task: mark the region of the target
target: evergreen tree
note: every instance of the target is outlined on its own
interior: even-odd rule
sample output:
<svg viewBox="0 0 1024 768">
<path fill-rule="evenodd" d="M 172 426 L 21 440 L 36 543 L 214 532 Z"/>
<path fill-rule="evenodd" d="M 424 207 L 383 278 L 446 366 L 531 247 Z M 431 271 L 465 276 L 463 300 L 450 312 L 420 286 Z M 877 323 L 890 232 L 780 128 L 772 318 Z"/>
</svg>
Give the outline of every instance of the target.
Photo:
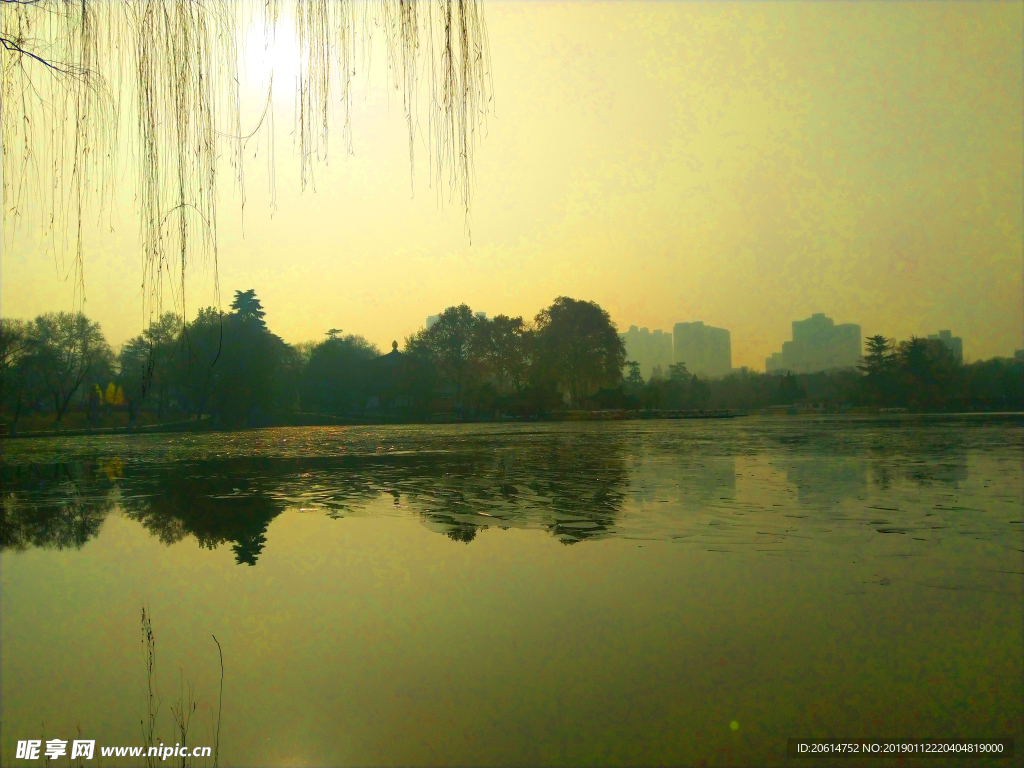
<svg viewBox="0 0 1024 768">
<path fill-rule="evenodd" d="M 639 362 L 633 361 L 627 361 L 626 366 L 629 370 L 626 380 L 629 384 L 638 387 L 644 385 L 644 380 L 641 374 Z"/>
<path fill-rule="evenodd" d="M 261 302 L 256 297 L 254 288 L 246 291 L 236 291 L 234 300 L 231 306 L 238 318 L 245 322 L 254 321 L 262 328 L 266 328 L 266 324 L 264 320 L 265 312 L 263 311 Z"/>
<path fill-rule="evenodd" d="M 859 368 L 865 375 L 865 386 L 867 399 L 885 405 L 891 401 L 895 382 L 895 373 L 897 362 L 893 340 L 881 335 L 876 335 L 865 339 L 866 353 Z"/>
</svg>

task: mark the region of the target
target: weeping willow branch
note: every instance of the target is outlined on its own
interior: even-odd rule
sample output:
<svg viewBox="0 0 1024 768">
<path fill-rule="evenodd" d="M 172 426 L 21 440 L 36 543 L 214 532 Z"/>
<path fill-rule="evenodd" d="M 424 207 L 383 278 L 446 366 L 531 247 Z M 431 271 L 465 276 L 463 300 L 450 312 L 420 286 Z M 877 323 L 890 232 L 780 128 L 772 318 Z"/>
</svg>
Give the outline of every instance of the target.
<svg viewBox="0 0 1024 768">
<path fill-rule="evenodd" d="M 132 171 L 142 257 L 141 284 L 145 313 L 150 321 L 163 312 L 163 285 L 173 285 L 172 302 L 184 317 L 186 276 L 193 264 L 212 262 L 216 292 L 218 245 L 218 158 L 226 154 L 245 202 L 243 156 L 246 143 L 263 126 L 273 131 L 272 75 L 265 109 L 256 130 L 242 135 L 239 87 L 240 40 L 248 22 L 260 16 L 268 45 L 275 39 L 283 9 L 277 0 L 0 0 L 0 121 L 2 125 L 2 200 L 5 224 L 38 226 L 50 239 L 58 269 L 74 281 L 84 302 L 87 215 L 108 212 L 123 167 Z M 481 0 L 296 0 L 284 4 L 293 17 L 300 59 L 295 98 L 296 139 L 302 188 L 312 184 L 315 163 L 327 160 L 334 109 L 340 105 L 342 145 L 352 150 L 352 82 L 359 66 L 368 66 L 372 39 L 383 35 L 390 83 L 400 89 L 407 132 L 412 184 L 421 100 L 427 104 L 426 138 L 431 180 L 441 203 L 458 201 L 464 212 L 468 236 L 473 184 L 472 154 L 490 107 L 491 89 L 487 39 Z M 268 161 L 274 178 L 273 136 Z M 64 270 L 64 253 L 71 253 L 71 267 Z"/>
</svg>

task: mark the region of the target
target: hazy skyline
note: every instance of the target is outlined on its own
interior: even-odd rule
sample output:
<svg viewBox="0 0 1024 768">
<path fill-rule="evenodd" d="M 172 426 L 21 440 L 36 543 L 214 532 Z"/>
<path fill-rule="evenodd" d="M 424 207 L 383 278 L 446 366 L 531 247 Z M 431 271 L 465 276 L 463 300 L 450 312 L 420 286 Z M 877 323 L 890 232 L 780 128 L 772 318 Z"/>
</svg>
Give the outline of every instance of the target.
<svg viewBox="0 0 1024 768">
<path fill-rule="evenodd" d="M 265 144 L 246 170 L 245 236 L 228 165 L 222 164 L 219 276 L 224 310 L 236 289 L 255 288 L 270 327 L 289 343 L 322 338 L 329 327 L 363 335 L 386 352 L 447 306 L 467 302 L 475 311 L 531 318 L 558 295 L 597 301 L 625 333 L 631 324 L 657 330 L 696 320 L 732 331 L 733 365 L 763 371 L 765 358 L 790 338 L 791 322 L 819 312 L 873 334 L 903 338 L 949 329 L 962 338 L 967 360 L 1010 354 L 1023 345 L 1022 197 L 1022 9 L 1019 3 L 531 3 L 502 1 L 485 4 L 492 62 L 494 110 L 477 148 L 471 244 L 457 203 L 439 207 L 419 138 L 412 198 L 402 106 L 385 86 L 385 52 L 376 50 L 368 95 L 354 99 L 354 156 L 347 157 L 336 127 L 328 165 L 316 168 L 316 190 L 301 194 L 291 144 L 293 99 L 288 25 L 278 31 L 279 63 L 275 103 L 277 212 L 269 217 Z M 128 195 L 86 233 L 86 310 L 116 346 L 142 329 L 141 262 L 133 203 Z M 14 231 L 6 214 L 0 277 L 0 312 L 8 318 L 73 307 L 73 288 L 30 226 Z M 213 302 L 213 272 L 197 268 L 188 283 L 187 313 Z M 252 66 L 247 115 L 257 115 L 260 67 Z"/>
</svg>

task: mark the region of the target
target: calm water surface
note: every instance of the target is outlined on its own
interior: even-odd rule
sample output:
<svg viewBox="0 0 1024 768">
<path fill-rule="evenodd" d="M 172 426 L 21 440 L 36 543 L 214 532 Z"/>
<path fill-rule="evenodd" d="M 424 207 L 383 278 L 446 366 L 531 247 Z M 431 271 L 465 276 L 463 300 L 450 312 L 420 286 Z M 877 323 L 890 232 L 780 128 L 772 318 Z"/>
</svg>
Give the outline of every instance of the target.
<svg viewBox="0 0 1024 768">
<path fill-rule="evenodd" d="M 3 443 L 0 599 L 1 756 L 12 764 L 17 739 L 89 737 L 101 745 L 140 745 L 146 676 L 139 627 L 140 605 L 152 611 L 157 648 L 158 736 L 175 743 L 172 707 L 191 683 L 197 703 L 188 741 L 209 746 L 220 677 L 214 634 L 224 648 L 222 765 L 742 765 L 783 763 L 786 737 L 912 737 L 1015 738 L 1023 748 L 1024 546 L 1021 417 L 864 419 L 749 418 L 707 421 L 282 429 L 223 434 L 17 440 Z"/>
</svg>

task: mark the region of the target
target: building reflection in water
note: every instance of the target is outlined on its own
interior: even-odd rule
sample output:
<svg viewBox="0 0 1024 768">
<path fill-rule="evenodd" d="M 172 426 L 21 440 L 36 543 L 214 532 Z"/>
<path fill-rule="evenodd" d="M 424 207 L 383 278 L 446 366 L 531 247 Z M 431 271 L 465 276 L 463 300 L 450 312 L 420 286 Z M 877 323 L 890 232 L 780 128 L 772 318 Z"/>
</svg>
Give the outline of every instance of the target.
<svg viewBox="0 0 1024 768">
<path fill-rule="evenodd" d="M 801 456 L 791 456 L 771 462 L 773 466 L 785 472 L 787 481 L 796 488 L 798 501 L 804 506 L 827 507 L 846 499 L 862 498 L 867 490 L 868 482 L 867 460 L 856 456 L 839 456 L 805 455 Z"/>
<path fill-rule="evenodd" d="M 658 503 L 668 503 L 683 510 L 698 510 L 719 505 L 723 501 L 735 500 L 736 494 L 736 457 L 732 455 L 690 454 L 666 453 L 654 451 L 646 451 L 635 456 L 632 463 L 633 475 L 630 490 L 630 498 L 633 503 L 639 505 Z"/>
</svg>

